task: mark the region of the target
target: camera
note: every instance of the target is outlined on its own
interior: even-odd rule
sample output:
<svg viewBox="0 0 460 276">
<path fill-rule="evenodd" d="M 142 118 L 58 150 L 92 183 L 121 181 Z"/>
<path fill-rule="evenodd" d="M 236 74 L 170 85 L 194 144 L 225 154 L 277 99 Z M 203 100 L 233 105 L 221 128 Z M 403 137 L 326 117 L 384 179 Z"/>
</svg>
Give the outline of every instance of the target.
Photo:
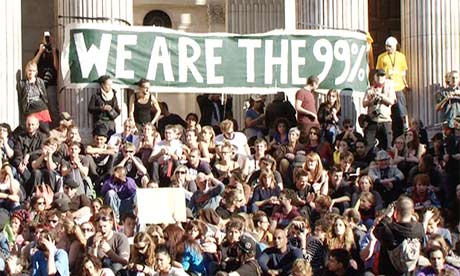
<svg viewBox="0 0 460 276">
<path fill-rule="evenodd" d="M 47 52 L 51 52 L 52 47 L 50 41 L 50 33 L 49 31 L 45 31 L 44 33 L 45 41 L 45 48 Z"/>
</svg>

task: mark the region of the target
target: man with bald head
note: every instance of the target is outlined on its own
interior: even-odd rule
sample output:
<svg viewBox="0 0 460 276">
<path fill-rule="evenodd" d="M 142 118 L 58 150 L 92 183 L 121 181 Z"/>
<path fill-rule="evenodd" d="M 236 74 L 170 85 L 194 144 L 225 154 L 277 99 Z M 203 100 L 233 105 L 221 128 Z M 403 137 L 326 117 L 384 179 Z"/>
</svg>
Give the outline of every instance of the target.
<svg viewBox="0 0 460 276">
<path fill-rule="evenodd" d="M 388 206 L 384 216 L 376 226 L 374 232 L 375 238 L 381 243 L 380 257 L 378 269 L 379 275 L 403 275 L 404 273 L 397 270 L 390 259 L 389 252 L 397 247 L 407 239 L 418 239 L 423 245 L 426 241 L 425 232 L 423 226 L 415 217 L 414 203 L 411 198 L 404 196 L 400 196 L 396 202 Z"/>
<path fill-rule="evenodd" d="M 46 134 L 39 131 L 39 120 L 33 116 L 29 116 L 26 120 L 26 127 L 25 132 L 16 135 L 15 139 L 14 150 L 14 154 L 12 164 L 17 170 L 22 185 L 24 185 L 27 194 L 30 195 L 32 190 L 31 183 L 34 183 L 30 173 L 32 161 L 40 156 L 41 154 L 43 144 L 46 139 Z"/>
<path fill-rule="evenodd" d="M 292 266 L 295 260 L 303 258 L 302 252 L 299 248 L 289 245 L 287 235 L 285 230 L 281 229 L 276 229 L 273 236 L 273 242 L 274 246 L 267 248 L 258 259 L 259 264 L 261 268 L 265 275 L 290 275 L 292 270 Z"/>
</svg>

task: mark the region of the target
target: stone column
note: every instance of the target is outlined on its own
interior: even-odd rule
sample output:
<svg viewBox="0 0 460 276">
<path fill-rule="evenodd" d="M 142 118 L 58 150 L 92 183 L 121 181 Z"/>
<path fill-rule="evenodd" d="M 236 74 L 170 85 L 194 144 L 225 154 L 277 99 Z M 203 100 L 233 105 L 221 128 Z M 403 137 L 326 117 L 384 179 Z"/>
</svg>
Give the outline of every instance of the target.
<svg viewBox="0 0 460 276">
<path fill-rule="evenodd" d="M 64 32 L 66 24 L 75 23 L 111 24 L 130 25 L 133 21 L 133 0 L 84 0 L 80 1 L 70 0 L 55 0 L 55 8 L 57 9 L 58 23 L 62 27 L 59 31 L 59 44 L 61 47 L 64 40 Z M 70 113 L 79 127 L 83 139 L 90 139 L 92 128 L 91 117 L 87 111 L 88 104 L 92 94 L 97 90 L 93 88 L 77 89 L 70 89 L 64 88 L 60 95 L 60 108 Z M 127 118 L 127 97 L 125 89 L 119 89 L 117 95 L 122 113 L 116 120 L 117 130 L 121 131 L 122 122 Z M 107 18 L 110 20 L 104 20 L 101 18 Z"/>
<path fill-rule="evenodd" d="M 405 53 L 408 65 L 407 79 L 412 91 L 407 95 L 409 114 L 417 116 L 427 125 L 432 125 L 440 122 L 439 115 L 435 110 L 435 93 L 444 83 L 444 75 L 448 72 L 454 70 L 459 70 L 460 54 L 460 4 L 458 0 L 429 1 L 419 0 L 401 0 L 401 29 L 402 27 L 401 40 L 402 52 Z"/>
<path fill-rule="evenodd" d="M 21 5 L 21 1 L 12 1 L 2 0 L 0 3 L 0 16 L 1 20 L 0 29 L 0 41 L 2 41 L 3 46 L 0 52 L 0 62 L 1 66 L 0 71 L 0 89 L 1 93 L 0 108 L 0 122 L 6 122 L 14 129 L 19 123 L 19 108 L 16 87 L 17 81 L 21 78 L 22 72 L 22 46 Z"/>
<path fill-rule="evenodd" d="M 297 21 L 298 29 L 335 29 L 358 30 L 368 32 L 368 0 L 297 0 Z M 367 112 L 362 106 L 362 100 L 364 95 L 364 91 L 353 91 L 341 91 L 341 103 L 342 105 L 341 118 L 349 118 L 357 122 L 358 115 Z M 320 91 L 324 93 L 318 94 L 317 108 L 325 99 L 325 91 Z"/>
</svg>

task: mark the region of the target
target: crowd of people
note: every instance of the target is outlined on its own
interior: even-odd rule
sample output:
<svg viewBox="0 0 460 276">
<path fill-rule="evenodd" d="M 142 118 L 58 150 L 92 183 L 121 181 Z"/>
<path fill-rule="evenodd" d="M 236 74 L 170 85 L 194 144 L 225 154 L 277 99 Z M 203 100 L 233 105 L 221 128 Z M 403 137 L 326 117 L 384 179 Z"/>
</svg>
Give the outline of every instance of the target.
<svg viewBox="0 0 460 276">
<path fill-rule="evenodd" d="M 231 97 L 222 101 L 219 95 L 200 95 L 196 98 L 202 116 L 191 113 L 183 119 L 149 93 L 150 81 L 139 79 L 137 92 L 130 97 L 128 106 L 120 106 L 110 76 L 99 77 L 100 88 L 91 98 L 88 108 L 93 124 L 93 142 L 84 144 L 70 114 L 65 112 L 56 115 L 50 107 L 47 90 L 55 84 L 40 77 L 40 60 L 46 58 L 46 66 L 57 71 L 56 52 L 49 39 L 44 38 L 36 57 L 26 65 L 26 78 L 17 85 L 24 124 L 13 131 L 7 123 L 0 124 L 1 166 L 0 177 L 0 272 L 9 275 L 238 275 L 402 275 L 411 272 L 417 275 L 460 275 L 460 187 L 459 174 L 460 146 L 455 137 L 455 121 L 458 116 L 458 72 L 452 71 L 446 78 L 446 87 L 439 92 L 436 109 L 444 114 L 447 122 L 441 132 L 429 138 L 419 119 L 408 117 L 404 97 L 405 78 L 394 78 L 398 72 L 404 75 L 404 64 L 396 71 L 394 60 L 401 62 L 402 54 L 395 54 L 396 41 L 388 38 L 386 56 L 378 63 L 374 79 L 362 102 L 369 112 L 359 118 L 364 133 L 359 133 L 351 118 L 342 118 L 339 90 L 330 89 L 324 102 L 316 110 L 314 94 L 320 83 L 316 76 L 309 77 L 306 86 L 296 93 L 295 104 L 291 105 L 280 91 L 269 104 L 260 94 L 251 96 L 244 123 L 241 127 L 231 117 Z M 186 221 L 169 224 L 140 224 L 137 215 L 137 193 L 139 188 L 157 189 L 172 187 L 184 190 L 187 213 Z M 392 133 L 392 106 L 396 109 L 403 126 L 400 133 Z M 122 132 L 117 132 L 114 121 L 125 107 L 130 117 L 124 122 Z"/>
</svg>

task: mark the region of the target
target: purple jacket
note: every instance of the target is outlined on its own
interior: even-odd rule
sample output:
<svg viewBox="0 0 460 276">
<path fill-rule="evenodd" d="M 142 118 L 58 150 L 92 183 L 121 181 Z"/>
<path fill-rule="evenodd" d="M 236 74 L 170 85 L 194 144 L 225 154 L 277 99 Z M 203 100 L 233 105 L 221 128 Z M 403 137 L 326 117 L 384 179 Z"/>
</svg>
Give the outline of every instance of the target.
<svg viewBox="0 0 460 276">
<path fill-rule="evenodd" d="M 123 183 L 117 183 L 115 182 L 113 177 L 108 178 L 110 179 L 105 180 L 101 192 L 104 197 L 109 190 L 114 190 L 118 195 L 121 200 L 130 198 L 136 194 L 136 189 L 137 187 L 134 179 L 130 177 L 127 177 L 125 182 Z"/>
</svg>

